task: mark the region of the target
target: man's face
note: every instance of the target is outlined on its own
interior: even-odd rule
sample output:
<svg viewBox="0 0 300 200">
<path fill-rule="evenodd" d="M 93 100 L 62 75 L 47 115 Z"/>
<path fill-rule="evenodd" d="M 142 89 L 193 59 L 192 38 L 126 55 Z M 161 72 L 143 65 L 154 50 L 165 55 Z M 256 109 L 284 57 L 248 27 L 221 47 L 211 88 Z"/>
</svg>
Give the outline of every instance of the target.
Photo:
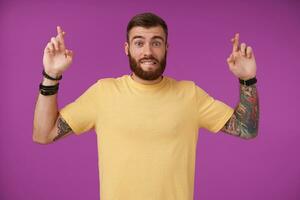
<svg viewBox="0 0 300 200">
<path fill-rule="evenodd" d="M 159 78 L 163 73 L 165 69 L 166 64 L 167 50 L 168 46 L 166 43 L 166 37 L 162 27 L 160 25 L 155 27 L 148 28 L 140 27 L 135 27 L 130 30 L 129 35 L 129 41 L 125 43 L 125 54 L 129 57 L 129 61 L 130 67 L 134 74 L 140 78 L 146 80 L 154 80 Z"/>
</svg>

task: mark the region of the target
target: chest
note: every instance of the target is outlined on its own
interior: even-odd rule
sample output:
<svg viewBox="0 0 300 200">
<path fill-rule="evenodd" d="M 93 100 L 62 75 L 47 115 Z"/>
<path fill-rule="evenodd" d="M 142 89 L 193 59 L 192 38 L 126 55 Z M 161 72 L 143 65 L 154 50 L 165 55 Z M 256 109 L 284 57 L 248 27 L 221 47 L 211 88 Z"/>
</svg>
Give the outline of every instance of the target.
<svg viewBox="0 0 300 200">
<path fill-rule="evenodd" d="M 176 96 L 158 97 L 152 97 L 144 98 L 133 96 L 129 96 L 125 97 L 114 98 L 109 101 L 105 102 L 105 106 L 102 107 L 102 111 L 98 120 L 101 131 L 119 138 L 134 138 L 137 140 L 153 140 L 157 141 L 158 139 L 163 140 L 175 139 L 180 137 L 190 131 L 195 129 L 196 126 L 193 106 L 190 101 L 181 98 Z"/>
</svg>

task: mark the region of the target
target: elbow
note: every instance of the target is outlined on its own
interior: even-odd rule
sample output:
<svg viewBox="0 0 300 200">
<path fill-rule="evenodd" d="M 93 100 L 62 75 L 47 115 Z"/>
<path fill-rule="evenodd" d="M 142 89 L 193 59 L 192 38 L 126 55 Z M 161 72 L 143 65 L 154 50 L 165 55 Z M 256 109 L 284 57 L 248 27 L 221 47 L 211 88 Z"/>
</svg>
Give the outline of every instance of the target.
<svg viewBox="0 0 300 200">
<path fill-rule="evenodd" d="M 52 143 L 45 137 L 42 137 L 41 134 L 36 133 L 38 132 L 33 131 L 32 139 L 34 143 L 41 144 L 45 144 L 43 145 L 48 144 Z"/>
<path fill-rule="evenodd" d="M 49 144 L 49 142 L 45 140 L 37 139 L 34 138 L 33 141 L 34 143 L 39 144 L 43 144 L 44 145 Z"/>
<path fill-rule="evenodd" d="M 256 138 L 258 135 L 258 130 L 254 130 L 256 131 L 251 131 L 250 133 L 250 131 L 245 134 L 241 135 L 241 139 L 242 138 L 246 140 L 250 140 Z"/>
<path fill-rule="evenodd" d="M 241 138 L 248 140 L 250 140 L 256 138 L 258 135 L 258 124 L 256 123 L 255 125 L 249 126 L 245 129 L 244 129 L 245 131 L 242 135 L 241 133 Z"/>
</svg>

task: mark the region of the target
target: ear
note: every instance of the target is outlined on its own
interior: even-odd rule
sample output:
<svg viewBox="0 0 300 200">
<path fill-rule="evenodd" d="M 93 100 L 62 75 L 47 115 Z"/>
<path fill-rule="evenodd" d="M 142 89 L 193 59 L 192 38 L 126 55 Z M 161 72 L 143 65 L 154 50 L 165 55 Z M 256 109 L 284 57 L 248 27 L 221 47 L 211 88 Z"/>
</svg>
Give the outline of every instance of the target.
<svg viewBox="0 0 300 200">
<path fill-rule="evenodd" d="M 124 50 L 126 55 L 128 56 L 129 46 L 128 42 L 125 42 L 124 45 Z"/>
<path fill-rule="evenodd" d="M 169 47 L 169 43 L 167 43 L 166 46 L 166 51 L 168 51 Z"/>
</svg>

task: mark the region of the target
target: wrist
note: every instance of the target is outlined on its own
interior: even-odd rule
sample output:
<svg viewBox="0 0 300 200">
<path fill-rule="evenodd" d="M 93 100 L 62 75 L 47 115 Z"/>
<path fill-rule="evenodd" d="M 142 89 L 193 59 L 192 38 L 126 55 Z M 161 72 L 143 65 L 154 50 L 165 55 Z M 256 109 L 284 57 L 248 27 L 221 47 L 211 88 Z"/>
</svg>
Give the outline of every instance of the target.
<svg viewBox="0 0 300 200">
<path fill-rule="evenodd" d="M 63 79 L 62 78 L 62 75 L 58 75 L 57 73 L 46 72 L 44 68 L 42 72 L 43 76 L 43 80 L 41 84 L 40 82 L 39 88 L 40 94 L 46 96 L 54 95 L 58 92 L 59 86 L 59 80 Z"/>
<path fill-rule="evenodd" d="M 59 77 L 61 74 L 62 76 L 62 73 L 49 70 L 44 69 L 45 72 L 49 75 L 54 78 Z"/>
<path fill-rule="evenodd" d="M 241 85 L 248 86 L 255 84 L 256 84 L 257 80 L 255 76 L 253 78 L 247 79 L 243 80 L 245 79 L 240 79 L 239 77 L 239 82 Z"/>
<path fill-rule="evenodd" d="M 244 77 L 240 77 L 239 80 L 246 81 L 251 79 L 256 78 L 255 74 L 254 76 Z"/>
<path fill-rule="evenodd" d="M 54 85 L 43 85 L 43 84 L 42 82 L 39 86 L 39 90 L 41 95 L 46 96 L 54 95 L 57 94 L 59 87 L 59 83 L 58 83 Z"/>
<path fill-rule="evenodd" d="M 44 68 L 42 73 L 44 77 L 50 80 L 54 81 L 58 81 L 62 79 L 62 75 L 58 73 L 48 72 L 47 73 L 45 69 Z"/>
<path fill-rule="evenodd" d="M 59 81 L 55 80 L 50 80 L 44 77 L 43 76 L 42 84 L 48 86 L 57 84 Z"/>
</svg>

